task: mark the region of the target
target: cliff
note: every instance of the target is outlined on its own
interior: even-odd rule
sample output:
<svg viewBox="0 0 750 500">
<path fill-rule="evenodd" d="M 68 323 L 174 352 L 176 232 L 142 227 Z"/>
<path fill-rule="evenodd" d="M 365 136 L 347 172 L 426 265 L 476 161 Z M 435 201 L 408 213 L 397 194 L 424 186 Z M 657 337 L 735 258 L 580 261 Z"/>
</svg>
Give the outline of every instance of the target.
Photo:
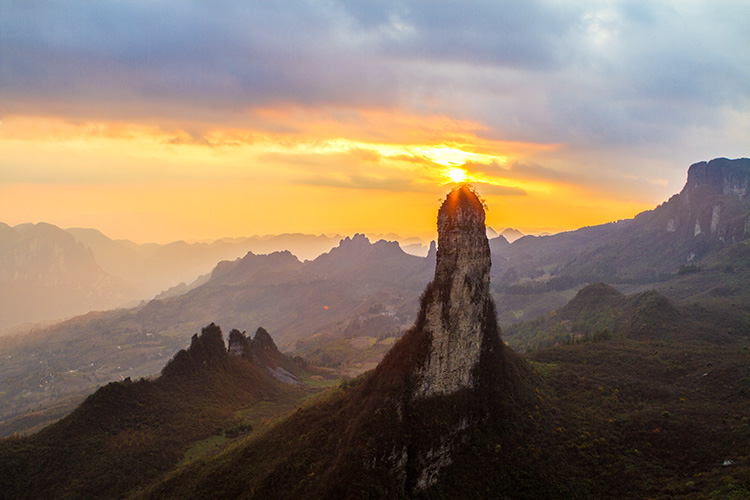
<svg viewBox="0 0 750 500">
<path fill-rule="evenodd" d="M 718 158 L 705 162 L 699 162 L 690 166 L 688 170 L 688 179 L 681 193 L 687 196 L 698 189 L 705 188 L 713 193 L 728 196 L 735 196 L 741 200 L 746 198 L 750 190 L 750 159 L 746 158 L 731 160 L 724 158 Z"/>
<path fill-rule="evenodd" d="M 466 482 L 488 486 L 486 473 L 495 478 L 508 478 L 498 491 L 517 487 L 513 470 L 523 467 L 528 457 L 514 455 L 529 420 L 529 412 L 539 413 L 538 380 L 527 365 L 502 344 L 489 291 L 490 251 L 485 229 L 485 217 L 483 203 L 467 185 L 451 191 L 440 208 L 437 221 L 439 235 L 433 281 L 424 290 L 416 323 L 392 348 L 375 370 L 342 385 L 339 392 L 327 399 L 298 410 L 271 431 L 240 450 L 226 461 L 212 463 L 200 470 L 191 469 L 160 484 L 150 492 L 150 498 L 176 498 L 205 493 L 214 498 L 407 498 L 440 497 L 441 482 L 468 464 L 476 469 L 467 476 Z M 482 434 L 494 451 L 504 447 L 514 467 L 497 471 L 484 455 L 478 459 L 470 440 Z M 531 471 L 534 492 L 541 497 L 554 497 L 558 489 L 554 482 Z M 230 336 L 230 351 L 246 357 L 253 347 L 238 333 Z M 231 475 L 232 481 L 216 480 Z"/>
<path fill-rule="evenodd" d="M 454 393 L 461 389 L 472 389 L 478 384 L 478 376 L 484 371 L 476 369 L 484 356 L 488 364 L 498 360 L 497 356 L 502 348 L 495 317 L 495 307 L 489 291 L 489 278 L 491 263 L 490 249 L 485 228 L 485 213 L 481 202 L 467 185 L 452 190 L 438 212 L 438 229 L 439 235 L 435 276 L 426 293 L 421 312 L 425 317 L 423 329 L 430 339 L 429 353 L 423 365 L 417 368 L 418 381 L 414 394 L 421 397 Z"/>
</svg>

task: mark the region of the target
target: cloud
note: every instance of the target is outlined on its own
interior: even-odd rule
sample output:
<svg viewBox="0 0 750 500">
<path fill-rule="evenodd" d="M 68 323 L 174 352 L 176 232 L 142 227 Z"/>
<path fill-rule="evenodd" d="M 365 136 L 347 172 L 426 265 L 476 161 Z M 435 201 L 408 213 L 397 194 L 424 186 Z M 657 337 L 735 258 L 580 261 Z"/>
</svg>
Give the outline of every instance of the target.
<svg viewBox="0 0 750 500">
<path fill-rule="evenodd" d="M 535 163 L 527 164 L 516 161 L 514 161 L 507 165 L 502 165 L 496 162 L 492 162 L 487 164 L 483 163 L 467 162 L 463 166 L 467 171 L 475 175 L 491 177 L 501 177 L 522 180 L 530 180 L 569 183 L 577 183 L 580 179 L 570 173 L 564 172 L 543 166 Z"/>
<path fill-rule="evenodd" d="M 527 196 L 528 193 L 523 189 L 518 187 L 506 186 L 496 184 L 492 184 L 484 182 L 472 182 L 472 185 L 474 185 L 482 195 L 503 196 Z"/>
<path fill-rule="evenodd" d="M 343 111 L 397 113 L 416 116 L 443 116 L 479 124 L 481 137 L 491 140 L 565 144 L 571 150 L 601 151 L 600 157 L 627 152 L 642 156 L 674 155 L 677 163 L 691 163 L 713 148 L 687 140 L 709 132 L 712 141 L 737 151 L 750 142 L 748 132 L 738 134 L 734 126 L 750 115 L 750 50 L 750 30 L 746 29 L 750 3 L 731 1 L 604 2 L 510 1 L 363 2 L 296 0 L 281 3 L 176 1 L 107 3 L 78 0 L 3 3 L 0 19 L 0 100 L 5 114 L 45 114 L 84 119 L 144 121 L 188 130 L 188 125 L 264 128 L 254 111 L 288 106 L 334 115 Z M 202 136 L 198 130 L 191 139 L 196 145 Z M 285 133 L 303 133 L 290 126 Z"/>
<path fill-rule="evenodd" d="M 394 192 L 426 192 L 425 188 L 419 188 L 411 179 L 395 178 L 385 178 L 363 175 L 348 175 L 343 177 L 336 177 L 325 175 L 323 176 L 312 177 L 296 181 L 300 184 L 322 187 L 334 187 L 363 190 L 382 190 Z"/>
</svg>

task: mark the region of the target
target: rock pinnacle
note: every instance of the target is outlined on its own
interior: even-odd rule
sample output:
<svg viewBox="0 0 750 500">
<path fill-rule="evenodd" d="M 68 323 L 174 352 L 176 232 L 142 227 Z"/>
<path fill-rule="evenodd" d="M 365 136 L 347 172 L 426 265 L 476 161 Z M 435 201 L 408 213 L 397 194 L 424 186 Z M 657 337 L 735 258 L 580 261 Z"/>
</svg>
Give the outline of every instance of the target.
<svg viewBox="0 0 750 500">
<path fill-rule="evenodd" d="M 414 391 L 416 397 L 451 394 L 463 389 L 472 389 L 481 382 L 483 360 L 498 357 L 502 348 L 496 321 L 494 304 L 489 291 L 489 275 L 491 264 L 491 254 L 485 226 L 485 214 L 483 204 L 469 186 L 463 185 L 451 191 L 439 210 L 437 223 L 439 235 L 436 266 L 434 279 L 425 292 L 421 312 L 424 316 L 423 331 L 429 335 L 430 343 L 428 355 L 417 373 L 419 381 Z"/>
</svg>

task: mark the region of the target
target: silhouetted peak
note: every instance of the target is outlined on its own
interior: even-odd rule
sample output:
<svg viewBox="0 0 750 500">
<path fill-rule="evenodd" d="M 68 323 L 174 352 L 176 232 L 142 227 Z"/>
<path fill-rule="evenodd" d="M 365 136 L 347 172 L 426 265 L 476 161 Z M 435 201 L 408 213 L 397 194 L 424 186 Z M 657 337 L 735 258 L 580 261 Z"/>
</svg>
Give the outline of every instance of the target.
<svg viewBox="0 0 750 500">
<path fill-rule="evenodd" d="M 513 228 L 509 227 L 501 231 L 500 235 L 504 237 L 509 243 L 513 243 L 516 240 L 524 236 L 523 233 Z"/>
<path fill-rule="evenodd" d="M 622 293 L 613 287 L 602 282 L 598 282 L 587 286 L 578 291 L 576 298 L 581 300 L 585 300 L 589 302 L 594 301 L 600 301 L 611 298 L 622 297 Z"/>
<path fill-rule="evenodd" d="M 578 291 L 575 297 L 567 304 L 558 311 L 560 319 L 574 319 L 584 310 L 599 310 L 606 306 L 613 306 L 625 300 L 623 294 L 616 289 L 604 283 L 598 282 L 587 286 Z"/>
<path fill-rule="evenodd" d="M 194 334 L 191 340 L 190 346 L 186 349 L 180 350 L 167 364 L 162 371 L 162 375 L 167 377 L 188 375 L 194 372 L 203 366 L 213 364 L 221 361 L 226 358 L 227 352 L 220 327 L 213 323 L 203 328 L 200 334 Z"/>
<path fill-rule="evenodd" d="M 241 332 L 236 329 L 231 329 L 228 339 L 228 352 L 230 355 L 241 356 L 244 354 L 247 340 L 245 332 Z"/>
<path fill-rule="evenodd" d="M 195 359 L 205 362 L 210 362 L 225 358 L 226 351 L 220 327 L 212 323 L 203 328 L 200 335 L 194 334 L 191 340 L 191 344 L 187 352 Z"/>
<path fill-rule="evenodd" d="M 265 348 L 267 347 L 276 349 L 276 346 L 271 336 L 264 328 L 260 327 L 256 331 L 252 342 L 260 348 Z"/>
<path fill-rule="evenodd" d="M 358 233 L 351 237 L 348 236 L 340 241 L 339 246 L 341 248 L 353 249 L 360 248 L 364 248 L 370 246 L 370 240 L 364 234 Z"/>
<path fill-rule="evenodd" d="M 249 252 L 242 258 L 232 261 L 221 261 L 216 265 L 211 274 L 211 281 L 234 284 L 249 280 L 255 280 L 267 275 L 270 272 L 285 269 L 298 269 L 303 264 L 290 252 L 285 250 L 266 254 L 256 254 Z"/>
<path fill-rule="evenodd" d="M 502 252 L 508 248 L 510 244 L 506 238 L 502 235 L 498 235 L 498 236 L 489 240 L 490 249 L 493 254 Z"/>
<path fill-rule="evenodd" d="M 437 250 L 437 246 L 435 240 L 431 240 L 430 243 L 428 252 L 426 258 L 432 260 L 436 259 Z"/>
</svg>

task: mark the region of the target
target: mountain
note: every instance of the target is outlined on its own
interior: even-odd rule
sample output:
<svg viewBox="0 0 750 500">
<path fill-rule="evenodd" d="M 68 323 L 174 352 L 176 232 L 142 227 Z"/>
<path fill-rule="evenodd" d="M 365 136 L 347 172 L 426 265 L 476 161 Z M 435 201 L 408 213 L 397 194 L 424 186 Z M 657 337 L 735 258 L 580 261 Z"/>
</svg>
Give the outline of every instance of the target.
<svg viewBox="0 0 750 500">
<path fill-rule="evenodd" d="M 583 285 L 601 281 L 612 284 L 634 285 L 658 283 L 673 279 L 683 267 L 696 265 L 725 248 L 750 238 L 750 198 L 746 195 L 750 179 L 750 158 L 731 160 L 720 158 L 694 164 L 689 168 L 687 181 L 681 192 L 654 209 L 639 214 L 634 218 L 547 236 L 525 236 L 496 251 L 493 275 L 498 302 L 505 310 L 521 310 L 520 317 L 502 316 L 502 322 L 512 322 L 520 319 L 533 319 L 535 315 L 562 306 L 572 295 L 557 292 L 577 289 Z M 547 302 L 541 307 L 534 306 L 542 300 Z"/>
<path fill-rule="evenodd" d="M 507 241 L 511 243 L 520 238 L 524 236 L 524 234 L 517 230 L 509 227 L 503 230 L 499 235 L 503 236 Z"/>
<path fill-rule="evenodd" d="M 192 283 L 200 276 L 210 273 L 217 262 L 236 259 L 250 252 L 256 254 L 267 254 L 284 251 L 289 252 L 302 261 L 313 260 L 337 246 L 341 236 L 311 235 L 295 233 L 237 238 L 225 238 L 208 243 L 187 243 L 179 240 L 165 245 L 151 244 L 139 245 L 127 240 L 113 240 L 94 229 L 70 228 L 65 230 L 92 250 L 98 264 L 108 273 L 129 283 L 135 291 L 132 298 L 137 300 L 148 299 L 171 287 L 178 286 L 185 292 L 191 288 L 184 283 Z M 399 242 L 407 252 L 413 255 L 425 256 L 429 248 L 416 238 L 403 238 L 394 234 L 388 234 L 387 239 Z"/>
<path fill-rule="evenodd" d="M 138 245 L 126 240 L 113 240 L 94 229 L 72 228 L 66 230 L 78 240 L 91 249 L 97 261 L 107 272 L 128 282 L 138 291 L 133 298 L 138 300 L 151 298 L 170 287 L 183 283 L 191 283 L 201 275 L 208 274 L 219 261 L 237 259 L 251 250 L 256 253 L 270 253 L 278 251 L 290 251 L 302 258 L 313 258 L 331 249 L 338 240 L 332 237 L 297 234 L 284 234 L 273 236 L 241 238 L 227 238 L 208 243 L 189 243 L 178 241 L 163 245 L 153 244 Z"/>
<path fill-rule="evenodd" d="M 582 333 L 582 340 L 517 356 L 502 340 L 490 291 L 491 249 L 484 230 L 484 209 L 475 194 L 464 185 L 450 193 L 438 212 L 439 246 L 431 249 L 435 270 L 419 301 L 416 322 L 374 369 L 301 405 L 310 392 L 298 383 L 314 384 L 323 372 L 281 354 L 266 331 L 259 328 L 252 339 L 233 329 L 226 349 L 219 328 L 211 323 L 168 363 L 158 380 L 112 383 L 94 393 L 70 416 L 32 436 L 0 440 L 0 491 L 17 498 L 247 498 L 252 499 L 395 498 L 614 499 L 633 498 L 750 498 L 750 427 L 743 416 L 750 402 L 750 366 L 747 351 L 750 315 L 730 313 L 747 294 L 749 239 L 715 252 L 667 283 L 689 301 L 704 295 L 703 302 L 674 302 L 655 290 L 626 295 L 602 282 L 584 288 L 540 325 L 543 334 L 547 325 Z M 265 256 L 294 268 L 305 264 L 283 255 L 249 256 L 233 265 L 250 268 L 249 280 L 266 280 L 256 259 Z M 341 262 L 354 263 L 358 249 L 392 257 L 390 247 L 349 240 L 341 251 Z M 231 278 L 216 289 L 233 289 Z M 335 268 L 323 259 L 319 268 Z M 217 273 L 217 281 L 232 275 Z"/>
<path fill-rule="evenodd" d="M 24 224 L 13 227 L 0 223 L 0 328 L 22 323 L 73 316 L 97 309 L 107 309 L 122 305 L 128 300 L 130 291 L 126 283 L 108 274 L 98 266 L 91 251 L 78 242 L 69 234 L 50 224 Z"/>
<path fill-rule="evenodd" d="M 489 239 L 490 249 L 492 254 L 501 254 L 509 248 L 510 243 L 503 235 L 499 235 Z"/>
<path fill-rule="evenodd" d="M 157 374 L 171 353 L 185 346 L 191 334 L 209 319 L 249 330 L 261 324 L 273 331 L 281 349 L 354 375 L 375 367 L 392 343 L 404 334 L 417 311 L 417 297 L 431 276 L 437 250 L 434 243 L 425 259 L 400 252 L 393 243 L 367 241 L 362 235 L 341 240 L 338 248 L 312 261 L 301 262 L 288 253 L 271 256 L 252 254 L 217 266 L 217 274 L 129 310 L 91 314 L 17 338 L 0 340 L 0 353 L 5 361 L 0 367 L 0 420 L 6 424 L 35 407 L 52 404 L 112 380 Z M 525 236 L 510 244 L 500 236 L 489 241 L 493 259 L 491 290 L 496 301 L 500 324 L 507 325 L 534 319 L 564 306 L 587 284 L 603 281 L 631 295 L 653 288 L 680 307 L 683 300 L 708 305 L 731 316 L 748 314 L 743 272 L 746 255 L 738 249 L 749 240 L 738 241 L 737 228 L 748 199 L 742 192 L 748 160 L 713 160 L 691 168 L 686 188 L 666 203 L 633 219 L 545 237 Z M 695 235 L 695 219 L 714 239 L 688 263 L 691 245 L 707 235 Z M 715 234 L 710 231 L 715 205 L 720 207 Z M 670 219 L 674 219 L 674 232 L 667 231 Z M 11 432 L 25 427 L 3 427 Z M 740 210 L 740 217 L 726 215 Z"/>
<path fill-rule="evenodd" d="M 143 492 L 145 498 L 262 498 L 266 499 L 319 498 L 600 498 L 746 498 L 750 493 L 749 428 L 741 415 L 750 400 L 750 373 L 745 346 L 749 332 L 730 338 L 685 337 L 680 330 L 680 312 L 657 292 L 628 297 L 602 283 L 587 288 L 558 313 L 567 321 L 597 317 L 615 308 L 638 334 L 638 338 L 605 338 L 531 353 L 531 366 L 501 343 L 489 292 L 489 245 L 480 228 L 483 213 L 467 188 L 450 193 L 439 214 L 439 246 L 434 277 L 422 297 L 416 323 L 390 351 L 376 369 L 345 385 L 322 401 L 302 408 L 268 432 L 203 463 L 189 465 L 153 484 Z"/>
<path fill-rule="evenodd" d="M 308 369 L 278 352 L 269 334 L 260 328 L 251 340 L 235 329 L 230 333 L 229 350 L 225 346 L 220 328 L 212 323 L 193 337 L 189 347 L 178 352 L 164 368 L 160 377 L 150 380 L 113 382 L 99 389 L 87 398 L 73 413 L 30 437 L 0 442 L 0 487 L 7 498 L 117 498 L 159 477 L 180 463 L 200 459 L 222 444 L 233 442 L 241 436 L 264 429 L 264 408 L 273 407 L 279 412 L 291 410 L 316 391 L 301 381 L 311 376 Z"/>
<path fill-rule="evenodd" d="M 602 282 L 583 287 L 570 302 L 546 316 L 533 321 L 510 325 L 506 333 L 509 345 L 520 351 L 552 346 L 604 340 L 611 338 L 647 339 L 674 342 L 702 342 L 726 344 L 749 335 L 750 322 L 745 317 L 750 318 L 750 307 L 736 308 L 734 316 L 725 314 L 722 308 L 697 307 L 695 303 L 675 303 L 657 290 L 653 289 L 627 296 Z"/>
<path fill-rule="evenodd" d="M 0 339 L 0 351 L 4 361 L 0 366 L 0 430 L 11 432 L 24 430 L 22 416 L 34 408 L 58 403 L 109 381 L 147 376 L 159 372 L 171 353 L 185 346 L 191 334 L 210 318 L 218 324 L 230 324 L 248 330 L 262 324 L 272 331 L 282 349 L 328 364 L 352 363 L 352 367 L 342 366 L 351 375 L 375 365 L 390 346 L 409 326 L 416 312 L 419 293 L 429 279 L 434 260 L 407 255 L 396 244 L 383 241 L 372 243 L 361 235 L 342 240 L 335 249 L 313 261 L 301 262 L 288 251 L 264 255 L 248 254 L 239 259 L 219 263 L 205 282 L 184 294 L 150 301 L 130 309 L 92 313 L 20 336 Z"/>
<path fill-rule="evenodd" d="M 454 463 L 461 463 L 470 448 L 469 439 L 476 430 L 503 422 L 510 425 L 525 418 L 517 409 L 533 403 L 531 386 L 535 379 L 529 367 L 501 343 L 493 305 L 489 290 L 490 250 L 484 227 L 484 210 L 476 195 L 464 185 L 450 192 L 438 215 L 439 242 L 434 278 L 424 292 L 415 326 L 395 345 L 375 370 L 363 376 L 344 391 L 318 404 L 303 408 L 264 436 L 202 470 L 188 468 L 153 489 L 148 498 L 176 498 L 209 494 L 215 498 L 236 498 L 245 494 L 255 498 L 413 498 L 433 492 Z M 555 486 L 545 481 L 531 489 L 537 492 L 555 490 Z"/>
</svg>

